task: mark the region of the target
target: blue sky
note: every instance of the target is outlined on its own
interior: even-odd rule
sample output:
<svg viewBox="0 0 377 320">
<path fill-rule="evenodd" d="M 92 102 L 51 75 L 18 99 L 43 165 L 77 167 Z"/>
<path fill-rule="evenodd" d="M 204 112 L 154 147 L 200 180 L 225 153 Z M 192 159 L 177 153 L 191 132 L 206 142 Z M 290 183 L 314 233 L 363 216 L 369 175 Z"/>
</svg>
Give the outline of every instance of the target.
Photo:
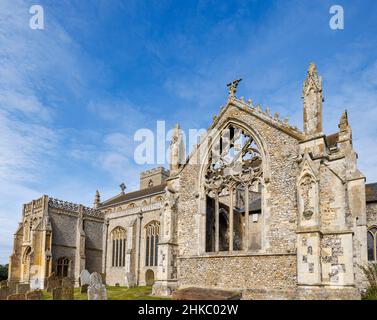
<svg viewBox="0 0 377 320">
<path fill-rule="evenodd" d="M 100 190 L 103 200 L 119 192 L 119 185 L 123 180 L 131 191 L 138 187 L 138 173 L 148 167 L 136 165 L 133 159 L 134 146 L 133 135 L 138 128 L 156 129 L 156 120 L 166 120 L 168 129 L 178 122 L 185 128 L 206 128 L 226 99 L 226 83 L 236 78 L 243 77 L 238 94 L 290 118 L 290 122 L 302 128 L 301 88 L 309 63 L 313 60 L 324 79 L 324 128 L 326 133 L 336 132 L 341 113 L 347 108 L 353 131 L 354 145 L 359 154 L 359 166 L 370 182 L 377 181 L 377 127 L 375 123 L 377 116 L 377 2 L 373 0 L 355 1 L 264 0 L 240 1 L 141 1 L 90 0 L 52 1 L 0 0 L 0 263 L 6 263 L 11 251 L 13 234 L 21 217 L 21 205 L 44 194 L 91 206 L 96 188 Z M 29 29 L 29 7 L 34 4 L 43 5 L 45 15 L 45 30 Z M 336 31 L 329 29 L 330 7 L 335 4 L 342 5 L 345 11 L 345 29 Z"/>
</svg>

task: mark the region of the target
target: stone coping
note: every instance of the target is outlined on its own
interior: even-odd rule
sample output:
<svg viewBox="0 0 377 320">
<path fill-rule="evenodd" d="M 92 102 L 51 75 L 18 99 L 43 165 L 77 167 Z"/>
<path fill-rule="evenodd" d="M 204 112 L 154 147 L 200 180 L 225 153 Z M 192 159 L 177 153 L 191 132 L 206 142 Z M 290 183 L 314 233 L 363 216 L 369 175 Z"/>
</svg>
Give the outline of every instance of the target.
<svg viewBox="0 0 377 320">
<path fill-rule="evenodd" d="M 178 259 L 191 259 L 212 258 L 218 258 L 239 257 L 251 257 L 270 256 L 295 256 L 298 254 L 296 253 L 290 253 L 286 252 L 274 253 L 245 253 L 246 252 L 238 253 L 232 253 L 220 252 L 218 253 L 208 253 L 201 255 L 190 256 L 182 257 L 178 257 Z"/>
</svg>

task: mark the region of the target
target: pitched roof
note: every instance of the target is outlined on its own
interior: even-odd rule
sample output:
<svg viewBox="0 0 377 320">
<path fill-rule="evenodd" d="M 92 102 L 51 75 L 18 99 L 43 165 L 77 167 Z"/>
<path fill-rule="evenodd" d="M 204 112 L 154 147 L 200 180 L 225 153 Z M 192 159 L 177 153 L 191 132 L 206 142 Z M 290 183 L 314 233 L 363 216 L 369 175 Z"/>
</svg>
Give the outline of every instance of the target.
<svg viewBox="0 0 377 320">
<path fill-rule="evenodd" d="M 366 202 L 377 202 L 377 183 L 371 183 L 373 184 L 368 184 L 365 186 L 366 190 Z"/>
<path fill-rule="evenodd" d="M 132 192 L 121 194 L 120 194 L 101 203 L 101 208 L 117 204 L 134 200 L 148 196 L 158 193 L 163 193 L 167 184 L 166 182 L 162 183 L 162 184 L 144 189 L 139 190 Z"/>
</svg>

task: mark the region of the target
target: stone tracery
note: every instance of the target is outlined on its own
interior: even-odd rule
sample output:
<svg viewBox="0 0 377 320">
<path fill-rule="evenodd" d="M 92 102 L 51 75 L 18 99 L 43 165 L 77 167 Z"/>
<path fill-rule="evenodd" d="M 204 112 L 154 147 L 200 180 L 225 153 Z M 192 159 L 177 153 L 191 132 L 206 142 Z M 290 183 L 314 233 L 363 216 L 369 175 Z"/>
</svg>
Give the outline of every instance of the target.
<svg viewBox="0 0 377 320">
<path fill-rule="evenodd" d="M 260 202 L 261 194 L 254 191 L 256 183 L 261 180 L 263 174 L 261 153 L 252 136 L 244 130 L 234 125 L 230 125 L 226 129 L 222 131 L 217 143 L 212 144 L 209 158 L 209 162 L 204 179 L 204 188 L 206 196 L 206 252 L 250 250 L 250 242 L 249 237 L 250 229 L 249 215 L 253 199 L 253 193 L 258 195 Z"/>
</svg>

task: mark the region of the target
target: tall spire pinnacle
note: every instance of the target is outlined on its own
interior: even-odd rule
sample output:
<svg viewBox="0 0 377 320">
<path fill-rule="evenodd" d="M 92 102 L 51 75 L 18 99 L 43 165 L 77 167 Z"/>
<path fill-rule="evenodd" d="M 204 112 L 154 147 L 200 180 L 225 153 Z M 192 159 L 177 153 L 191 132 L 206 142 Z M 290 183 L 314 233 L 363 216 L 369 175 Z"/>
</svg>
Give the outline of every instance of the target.
<svg viewBox="0 0 377 320">
<path fill-rule="evenodd" d="M 98 190 L 96 190 L 95 198 L 94 200 L 94 204 L 93 206 L 95 209 L 99 207 L 100 203 L 100 194 Z"/>
<path fill-rule="evenodd" d="M 314 63 L 311 63 L 308 69 L 307 73 L 307 77 L 304 82 L 303 87 L 303 91 L 304 115 L 303 114 L 304 122 L 304 131 L 306 136 L 314 136 L 318 134 L 322 134 L 322 112 L 323 94 L 322 79 L 317 73 L 316 67 Z"/>
</svg>

